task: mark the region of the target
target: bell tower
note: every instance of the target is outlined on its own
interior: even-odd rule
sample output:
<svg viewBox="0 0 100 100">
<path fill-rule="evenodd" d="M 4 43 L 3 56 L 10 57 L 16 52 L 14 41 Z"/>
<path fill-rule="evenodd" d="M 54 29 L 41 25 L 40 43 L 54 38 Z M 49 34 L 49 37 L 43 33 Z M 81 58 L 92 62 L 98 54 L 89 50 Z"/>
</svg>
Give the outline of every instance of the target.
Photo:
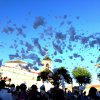
<svg viewBox="0 0 100 100">
<path fill-rule="evenodd" d="M 48 51 L 47 49 L 46 55 L 43 59 L 42 62 L 43 66 L 42 70 L 47 69 L 52 70 L 51 66 L 52 68 L 52 61 L 49 57 L 48 55 Z M 48 50 L 48 47 L 47 48 Z"/>
<path fill-rule="evenodd" d="M 43 68 L 44 69 L 42 70 L 47 69 L 51 70 L 52 65 L 52 61 L 48 56 L 47 54 L 43 60 L 42 61 L 43 66 L 44 64 Z"/>
</svg>

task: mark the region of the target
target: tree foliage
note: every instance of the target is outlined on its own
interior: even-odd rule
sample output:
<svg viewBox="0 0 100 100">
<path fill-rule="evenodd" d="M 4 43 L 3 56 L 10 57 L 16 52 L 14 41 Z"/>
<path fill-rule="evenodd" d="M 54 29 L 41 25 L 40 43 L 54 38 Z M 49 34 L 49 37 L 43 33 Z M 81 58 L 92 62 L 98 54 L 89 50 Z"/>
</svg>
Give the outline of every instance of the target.
<svg viewBox="0 0 100 100">
<path fill-rule="evenodd" d="M 65 69 L 65 67 L 62 67 L 58 68 L 57 72 L 58 70 L 58 74 L 62 75 L 67 83 L 71 83 L 72 81 L 72 79 L 68 71 L 68 70 Z"/>
<path fill-rule="evenodd" d="M 43 82 L 47 80 L 48 80 L 48 76 L 50 72 L 51 74 L 51 70 L 47 69 L 43 69 L 45 70 L 41 71 L 39 77 L 41 77 L 41 78 Z"/>
<path fill-rule="evenodd" d="M 65 82 L 70 83 L 72 82 L 72 77 L 71 79 L 69 72 L 63 67 L 59 67 L 61 68 L 57 68 L 54 72 L 54 70 L 52 71 L 48 69 L 46 69 L 40 72 L 39 78 L 40 76 L 41 78 L 43 81 L 43 82 L 47 80 L 50 82 L 51 82 L 51 84 L 55 85 L 59 85 L 60 84 L 62 79 L 61 80 L 61 75 L 64 77 L 65 81 Z"/>
<path fill-rule="evenodd" d="M 72 82 L 72 77 L 71 79 L 69 72 L 64 68 L 66 67 L 60 67 L 55 70 L 57 71 L 53 71 L 53 76 L 52 77 L 53 81 L 53 85 L 59 85 L 60 84 L 62 79 L 61 78 L 62 75 L 63 77 L 65 81 L 65 82 L 70 83 Z"/>
<path fill-rule="evenodd" d="M 91 83 L 91 73 L 86 69 L 82 67 L 79 67 L 75 68 L 72 72 L 73 75 L 76 80 L 79 84 L 80 85 L 84 84 Z"/>
</svg>

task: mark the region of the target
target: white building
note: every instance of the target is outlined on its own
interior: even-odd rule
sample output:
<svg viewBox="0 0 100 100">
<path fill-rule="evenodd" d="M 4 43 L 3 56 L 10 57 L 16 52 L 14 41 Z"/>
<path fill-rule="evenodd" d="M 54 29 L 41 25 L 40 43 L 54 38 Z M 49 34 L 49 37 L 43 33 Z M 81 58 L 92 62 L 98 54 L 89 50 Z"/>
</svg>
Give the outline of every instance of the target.
<svg viewBox="0 0 100 100">
<path fill-rule="evenodd" d="M 1 66 L 0 69 L 0 73 L 2 77 L 6 77 L 11 79 L 11 84 L 14 83 L 16 85 L 20 85 L 22 83 L 27 83 L 25 84 L 29 87 L 33 84 L 39 84 L 42 82 L 37 82 L 37 77 L 40 72 L 39 70 L 37 71 L 31 68 L 27 69 L 24 67 L 27 66 L 29 63 L 26 62 L 21 60 L 9 60 L 11 61 L 7 61 L 4 66 Z M 42 61 L 43 66 L 42 69 L 43 70 L 46 68 L 50 69 L 51 71 L 52 61 L 47 55 Z"/>
<path fill-rule="evenodd" d="M 22 83 L 26 83 L 27 86 L 31 86 L 32 84 L 36 84 L 36 81 L 39 71 L 37 71 L 33 69 L 26 69 L 23 67 L 20 66 L 27 66 L 28 64 L 29 63 L 19 60 L 10 60 L 12 61 L 7 61 L 5 64 L 5 66 L 1 66 L 0 68 L 0 72 L 2 77 L 6 77 L 11 78 L 11 84 L 14 83 L 16 85 L 20 85 Z"/>
<path fill-rule="evenodd" d="M 27 66 L 29 64 L 27 62 L 19 60 L 9 60 L 11 61 L 7 61 L 5 64 L 5 66 L 16 67 L 23 66 Z"/>
</svg>

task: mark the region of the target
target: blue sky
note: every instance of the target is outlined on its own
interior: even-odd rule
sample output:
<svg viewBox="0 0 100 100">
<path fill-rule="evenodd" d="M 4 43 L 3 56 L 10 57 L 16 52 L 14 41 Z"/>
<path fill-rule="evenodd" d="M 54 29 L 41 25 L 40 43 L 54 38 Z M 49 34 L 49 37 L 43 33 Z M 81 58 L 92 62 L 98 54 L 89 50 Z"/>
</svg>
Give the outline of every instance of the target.
<svg viewBox="0 0 100 100">
<path fill-rule="evenodd" d="M 1 0 L 0 3 L 0 58 L 3 65 L 7 60 L 9 60 L 22 59 L 31 63 L 39 68 L 41 68 L 41 60 L 44 58 L 48 48 L 49 55 L 50 57 L 53 61 L 53 66 L 54 68 L 62 66 L 64 66 L 71 72 L 74 68 L 78 66 L 82 66 L 86 68 L 92 73 L 93 77 L 93 82 L 97 81 L 96 75 L 97 77 L 97 69 L 95 66 L 98 56 L 99 58 L 100 53 L 99 48 L 100 50 L 100 1 L 98 0 Z"/>
</svg>

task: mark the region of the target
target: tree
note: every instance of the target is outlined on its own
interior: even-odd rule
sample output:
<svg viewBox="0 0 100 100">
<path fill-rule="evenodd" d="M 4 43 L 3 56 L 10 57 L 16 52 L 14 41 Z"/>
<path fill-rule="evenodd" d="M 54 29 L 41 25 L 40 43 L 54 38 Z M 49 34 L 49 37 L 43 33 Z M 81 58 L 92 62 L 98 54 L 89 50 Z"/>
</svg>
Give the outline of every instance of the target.
<svg viewBox="0 0 100 100">
<path fill-rule="evenodd" d="M 79 67 L 75 68 L 72 72 L 73 75 L 76 80 L 79 84 L 80 85 L 84 84 L 91 83 L 91 73 L 86 69 L 82 67 Z"/>
<path fill-rule="evenodd" d="M 52 78 L 53 82 L 52 81 L 53 85 L 58 85 L 58 87 L 61 83 L 62 84 L 64 85 L 64 81 L 68 83 L 71 83 L 72 82 L 72 78 L 71 78 L 69 73 L 64 67 L 61 67 L 57 68 L 54 72 L 53 70 L 53 74 L 51 78 Z"/>
<path fill-rule="evenodd" d="M 62 67 L 58 68 L 57 72 L 58 70 L 58 74 L 62 75 L 64 78 L 66 82 L 70 84 L 72 81 L 72 79 L 68 71 L 68 70 L 65 69 L 65 67 Z"/>
<path fill-rule="evenodd" d="M 51 70 L 47 69 L 43 69 L 45 70 L 41 71 L 39 77 L 38 75 L 38 79 L 40 77 L 42 80 L 44 84 L 44 81 L 48 80 L 48 76 L 50 72 L 51 74 Z"/>
<path fill-rule="evenodd" d="M 56 86 L 56 84 L 59 88 L 59 84 L 60 76 L 57 71 L 57 68 L 55 72 L 55 68 L 52 73 L 52 74 L 49 79 L 52 79 L 50 81 L 52 85 Z"/>
<path fill-rule="evenodd" d="M 47 80 L 53 85 L 56 86 L 60 87 L 59 86 L 59 84 L 62 82 L 63 78 L 62 80 L 61 75 L 63 77 L 65 82 L 70 83 L 72 82 L 72 77 L 71 79 L 69 72 L 63 67 L 59 67 L 61 68 L 57 68 L 52 71 L 48 69 L 46 69 L 40 72 L 40 76 L 39 74 L 38 79 L 41 78 L 43 82 Z"/>
</svg>

